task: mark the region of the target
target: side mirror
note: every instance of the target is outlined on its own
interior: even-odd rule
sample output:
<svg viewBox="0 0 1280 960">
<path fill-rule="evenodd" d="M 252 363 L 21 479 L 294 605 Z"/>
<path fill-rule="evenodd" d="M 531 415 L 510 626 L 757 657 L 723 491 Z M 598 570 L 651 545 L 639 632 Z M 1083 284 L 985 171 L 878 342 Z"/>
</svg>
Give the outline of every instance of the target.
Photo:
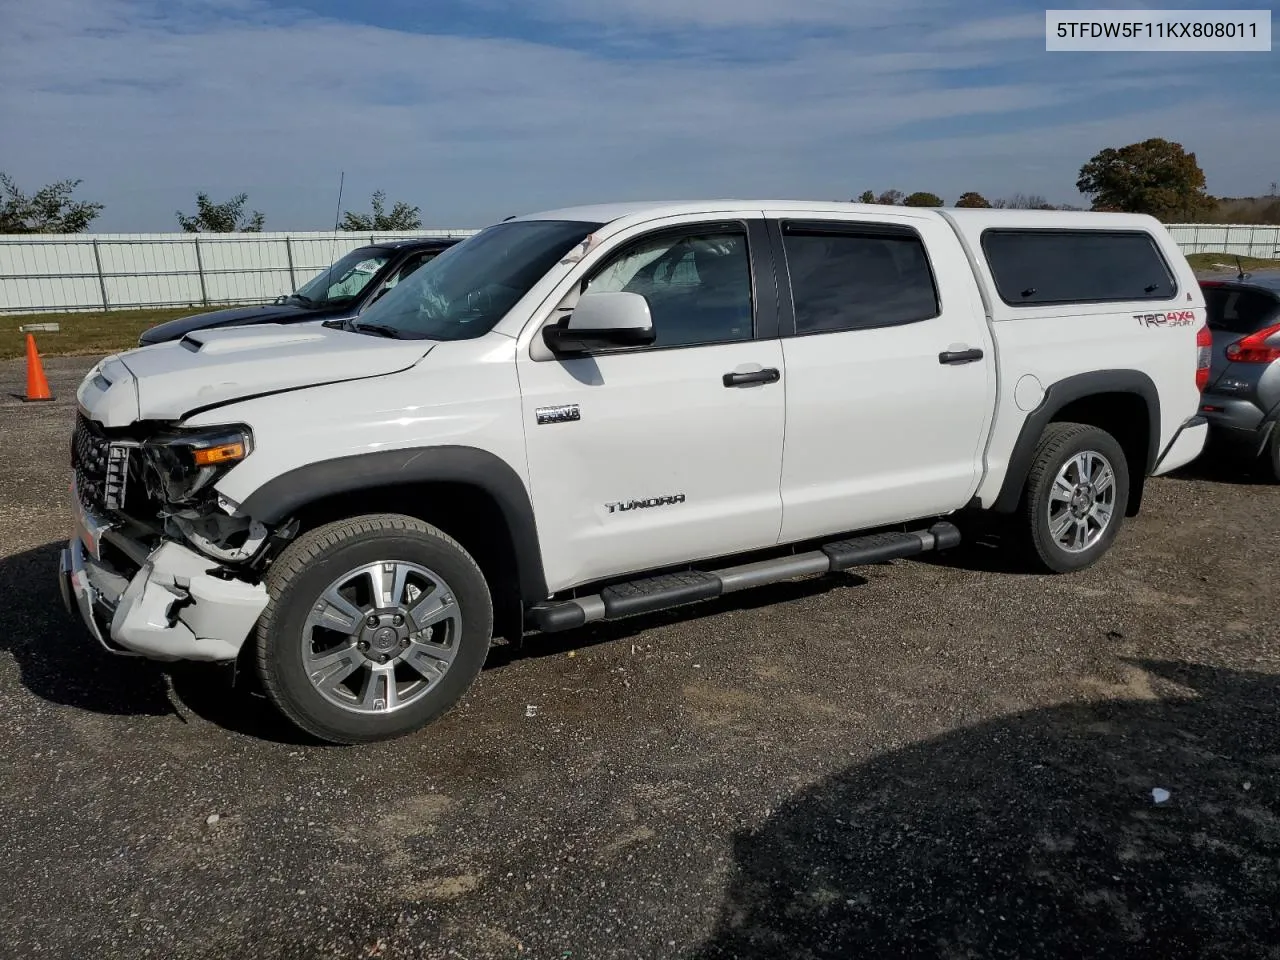
<svg viewBox="0 0 1280 960">
<path fill-rule="evenodd" d="M 587 293 L 582 296 L 567 321 L 543 328 L 543 341 L 554 354 L 579 354 L 610 348 L 647 345 L 653 343 L 656 337 L 648 304 L 644 297 L 638 294 L 625 292 Z"/>
</svg>

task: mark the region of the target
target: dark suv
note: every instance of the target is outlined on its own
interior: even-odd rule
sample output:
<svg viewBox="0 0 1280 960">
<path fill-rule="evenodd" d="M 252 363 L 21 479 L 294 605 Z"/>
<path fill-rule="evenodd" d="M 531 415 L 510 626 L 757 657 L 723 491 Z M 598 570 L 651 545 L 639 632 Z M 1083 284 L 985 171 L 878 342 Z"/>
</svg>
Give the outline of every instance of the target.
<svg viewBox="0 0 1280 960">
<path fill-rule="evenodd" d="M 144 331 L 138 342 L 143 346 L 178 339 L 193 330 L 264 323 L 284 323 L 345 320 L 354 318 L 389 289 L 444 250 L 459 242 L 460 238 L 426 238 L 387 241 L 360 247 L 350 252 L 291 294 L 278 298 L 273 304 L 236 307 L 179 318 L 159 324 Z"/>
<path fill-rule="evenodd" d="M 1210 421 L 1212 438 L 1252 458 L 1262 458 L 1272 475 L 1280 482 L 1280 430 L 1275 427 L 1280 414 L 1280 271 L 1253 275 L 1243 274 L 1232 280 L 1205 279 L 1200 281 L 1205 297 L 1213 343 L 1210 380 L 1202 399 L 1202 413 Z"/>
</svg>

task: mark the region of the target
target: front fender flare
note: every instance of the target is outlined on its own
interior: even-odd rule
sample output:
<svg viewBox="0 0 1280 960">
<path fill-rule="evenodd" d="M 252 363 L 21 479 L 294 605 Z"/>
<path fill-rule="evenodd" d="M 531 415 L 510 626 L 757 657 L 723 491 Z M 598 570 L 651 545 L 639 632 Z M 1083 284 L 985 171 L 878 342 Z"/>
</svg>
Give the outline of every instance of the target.
<svg viewBox="0 0 1280 960">
<path fill-rule="evenodd" d="M 290 470 L 268 481 L 248 496 L 238 512 L 269 525 L 282 521 L 310 503 L 334 495 L 396 486 L 435 482 L 451 482 L 475 487 L 488 494 L 498 506 L 512 541 L 522 597 L 533 602 L 548 596 L 535 518 L 529 494 L 519 475 L 500 457 L 478 448 L 451 445 L 404 448 L 366 453 L 320 461 Z"/>
</svg>

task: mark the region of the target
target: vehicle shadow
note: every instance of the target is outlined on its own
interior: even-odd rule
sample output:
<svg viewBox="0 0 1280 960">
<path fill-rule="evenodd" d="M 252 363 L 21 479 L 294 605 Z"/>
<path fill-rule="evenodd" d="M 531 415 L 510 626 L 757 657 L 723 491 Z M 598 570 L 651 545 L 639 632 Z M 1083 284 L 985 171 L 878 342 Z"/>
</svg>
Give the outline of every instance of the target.
<svg viewBox="0 0 1280 960">
<path fill-rule="evenodd" d="M 95 713 L 125 716 L 173 716 L 185 722 L 187 711 L 228 731 L 280 743 L 303 746 L 320 743 L 289 724 L 265 698 L 251 670 L 201 663 L 166 663 L 108 654 L 89 637 L 78 620 L 66 614 L 57 584 L 58 558 L 62 543 L 52 543 L 0 559 L 0 594 L 14 599 L 0 608 L 0 649 L 14 656 L 24 686 L 41 699 Z M 844 573 L 774 584 L 720 599 L 555 634 L 528 634 L 518 643 L 496 643 L 491 650 L 484 669 L 494 671 L 519 660 L 553 656 L 573 650 L 626 640 L 663 624 L 693 621 L 733 610 L 747 610 L 793 601 L 867 582 L 855 574 Z"/>
<path fill-rule="evenodd" d="M 1159 692 L 1158 697 L 1069 704 L 1013 715 L 883 755 L 842 772 L 791 798 L 760 826 L 734 837 L 732 874 L 714 934 L 692 955 L 702 958 L 847 957 L 1129 957 L 1272 956 L 1280 937 L 1280 788 L 1280 722 L 1276 710 L 1280 676 L 1180 663 L 1136 662 Z M 1169 792 L 1159 803 L 1153 788 Z"/>
<path fill-rule="evenodd" d="M 960 529 L 962 539 L 958 546 L 939 552 L 930 551 L 907 558 L 912 562 L 935 566 L 949 567 L 976 572 L 995 573 L 1006 575 L 1036 575 L 1044 572 L 1034 568 L 1025 557 L 1017 539 L 1017 532 L 1013 527 L 1014 519 L 1003 515 L 971 511 L 947 518 Z"/>
<path fill-rule="evenodd" d="M 185 722 L 187 710 L 216 725 L 253 737 L 291 744 L 314 743 L 290 725 L 249 685 L 233 687 L 231 668 L 209 664 L 170 664 L 109 654 L 96 644 L 77 620 L 66 613 L 57 583 L 60 543 L 51 543 L 0 559 L 0 594 L 8 601 L 0 606 L 0 651 L 8 652 L 17 664 L 22 684 L 33 694 L 49 702 L 99 714 L 121 716 L 173 716 Z"/>
<path fill-rule="evenodd" d="M 676 623 L 690 623 L 731 611 L 747 611 L 817 596 L 836 590 L 862 586 L 868 581 L 854 573 L 846 571 L 826 575 L 771 584 L 716 599 L 613 621 L 595 623 L 567 631 L 546 634 L 526 633 L 518 643 L 494 644 L 485 665 L 485 671 L 499 669 L 520 660 L 562 655 L 570 651 L 628 640 L 652 629 Z"/>
<path fill-rule="evenodd" d="M 1210 448 L 1197 459 L 1167 475 L 1170 479 L 1198 482 L 1202 481 L 1240 485 L 1275 486 L 1276 482 L 1262 458 L 1254 459 L 1226 451 L 1220 451 Z"/>
<path fill-rule="evenodd" d="M 57 583 L 59 554 L 62 544 L 48 544 L 0 559 L 0 595 L 7 599 L 0 607 L 0 649 L 14 656 L 23 686 L 46 701 L 110 715 L 162 715 L 174 713 L 163 671 L 156 664 L 132 658 L 117 658 L 103 651 L 65 611 Z"/>
</svg>

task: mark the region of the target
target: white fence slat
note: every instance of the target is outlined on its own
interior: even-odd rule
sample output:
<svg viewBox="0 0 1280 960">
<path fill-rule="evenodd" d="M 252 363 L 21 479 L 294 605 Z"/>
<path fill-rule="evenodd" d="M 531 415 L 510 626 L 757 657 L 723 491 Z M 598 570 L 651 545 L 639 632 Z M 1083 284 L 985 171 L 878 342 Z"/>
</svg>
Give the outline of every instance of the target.
<svg viewBox="0 0 1280 960">
<path fill-rule="evenodd" d="M 1185 254 L 1208 252 L 1220 252 L 1234 255 L 1264 258 L 1280 258 L 1280 225 L 1226 224 L 1181 224 L 1169 225 L 1168 229 Z"/>
<path fill-rule="evenodd" d="M 102 310 L 104 289 L 109 310 L 166 306 L 202 308 L 207 298 L 208 307 L 269 301 L 300 286 L 345 253 L 374 239 L 472 235 L 476 230 L 451 228 L 377 233 L 324 232 L 237 234 L 126 234 L 0 235 L 0 314 Z M 290 252 L 293 258 L 293 283 L 290 278 Z"/>
<path fill-rule="evenodd" d="M 430 229 L 374 233 L 320 232 L 237 234 L 126 234 L 0 235 L 0 313 L 31 313 L 102 309 L 104 288 L 110 309 L 169 306 L 202 308 L 206 297 L 209 307 L 267 301 L 301 286 L 350 250 L 374 240 L 431 236 L 469 236 L 477 231 L 469 229 Z M 1241 224 L 1174 224 L 1167 227 L 1184 253 L 1211 252 L 1265 258 L 1280 258 L 1280 226 Z M 94 251 L 95 240 L 101 265 L 101 277 Z"/>
</svg>

